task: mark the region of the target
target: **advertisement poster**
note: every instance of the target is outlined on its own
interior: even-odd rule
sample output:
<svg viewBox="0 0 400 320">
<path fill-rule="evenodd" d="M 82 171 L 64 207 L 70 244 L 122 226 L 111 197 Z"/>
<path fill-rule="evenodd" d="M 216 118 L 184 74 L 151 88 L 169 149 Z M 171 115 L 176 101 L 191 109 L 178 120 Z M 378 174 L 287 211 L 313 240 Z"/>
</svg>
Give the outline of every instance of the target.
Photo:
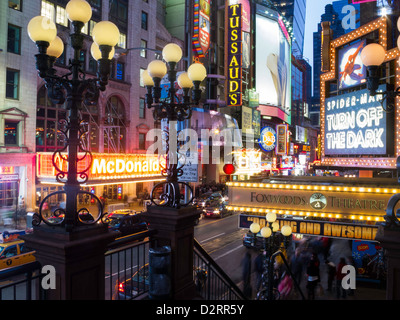
<svg viewBox="0 0 400 320">
<path fill-rule="evenodd" d="M 277 125 L 277 146 L 276 153 L 280 155 L 286 155 L 287 153 L 287 126 L 285 125 Z"/>
<path fill-rule="evenodd" d="M 265 105 L 276 106 L 288 115 L 290 115 L 291 105 L 291 60 L 290 45 L 277 21 L 258 14 L 256 16 L 256 43 L 255 47 L 256 69 L 256 90 L 259 94 L 259 103 Z"/>
<path fill-rule="evenodd" d="M 327 98 L 325 102 L 325 155 L 342 155 L 353 154 L 360 155 L 383 155 L 388 153 L 393 148 L 390 137 L 394 132 L 389 129 L 393 127 L 391 115 L 385 112 L 381 104 L 382 95 L 370 96 L 369 91 L 365 89 L 338 96 Z M 381 85 L 378 90 L 383 92 L 387 86 Z M 384 105 L 387 103 L 385 99 Z"/>
<path fill-rule="evenodd" d="M 292 156 L 282 156 L 281 169 L 292 169 L 294 166 L 294 162 Z"/>
<path fill-rule="evenodd" d="M 339 89 L 344 89 L 355 86 L 359 85 L 363 82 L 365 82 L 366 74 L 366 66 L 363 65 L 361 58 L 361 52 L 366 44 L 366 40 L 358 41 L 357 42 L 338 51 L 338 79 Z"/>
<path fill-rule="evenodd" d="M 262 129 L 260 135 L 260 141 L 259 143 L 261 148 L 266 151 L 268 152 L 274 150 L 276 146 L 276 133 L 274 129 L 270 127 L 267 126 Z"/>
<path fill-rule="evenodd" d="M 385 261 L 383 257 L 383 250 L 378 243 L 374 242 L 367 241 L 361 240 L 352 240 L 352 256 L 355 267 L 357 271 L 357 275 L 359 280 L 365 279 L 379 281 L 385 279 L 386 275 L 385 268 Z"/>
<path fill-rule="evenodd" d="M 200 45 L 202 50 L 204 54 L 206 54 L 209 48 L 210 40 L 210 0 L 200 0 L 200 7 L 199 24 L 200 22 L 199 35 Z"/>
</svg>

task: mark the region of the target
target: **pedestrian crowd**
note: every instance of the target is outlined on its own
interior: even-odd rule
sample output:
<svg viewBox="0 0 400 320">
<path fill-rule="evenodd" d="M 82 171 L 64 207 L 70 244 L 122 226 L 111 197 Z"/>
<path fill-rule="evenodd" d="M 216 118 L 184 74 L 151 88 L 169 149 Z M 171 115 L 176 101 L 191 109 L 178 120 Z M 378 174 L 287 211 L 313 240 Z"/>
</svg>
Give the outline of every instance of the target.
<svg viewBox="0 0 400 320">
<path fill-rule="evenodd" d="M 290 276 L 281 258 L 275 260 L 274 267 L 274 281 L 273 285 L 279 292 L 279 299 L 297 299 L 299 293 L 294 282 L 304 291 L 304 297 L 309 300 L 313 300 L 318 298 L 322 298 L 328 294 L 336 299 L 345 298 L 349 295 L 353 294 L 353 290 L 345 290 L 342 285 L 342 281 L 347 273 L 342 270 L 345 265 L 352 264 L 352 257 L 334 257 L 330 255 L 331 239 L 327 238 L 306 238 L 295 246 L 291 247 L 285 252 L 286 260 L 289 265 L 292 274 Z M 242 275 L 243 285 L 243 289 L 246 296 L 250 298 L 259 292 L 263 285 L 262 276 L 266 268 L 265 259 L 266 255 L 266 251 L 262 251 L 251 261 L 251 255 L 248 251 L 242 261 L 243 272 Z M 254 271 L 256 276 L 254 291 L 251 285 L 250 271 Z M 323 278 L 326 283 L 322 283 L 321 274 L 322 271 L 327 273 Z M 321 266 L 320 258 L 323 259 L 325 265 Z"/>
</svg>

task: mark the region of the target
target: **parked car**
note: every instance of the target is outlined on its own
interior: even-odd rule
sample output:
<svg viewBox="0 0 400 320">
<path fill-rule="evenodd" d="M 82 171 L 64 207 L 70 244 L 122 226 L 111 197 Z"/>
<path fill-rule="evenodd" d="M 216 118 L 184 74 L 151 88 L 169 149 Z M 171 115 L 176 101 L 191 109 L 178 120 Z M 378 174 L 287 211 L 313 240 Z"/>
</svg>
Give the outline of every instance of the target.
<svg viewBox="0 0 400 320">
<path fill-rule="evenodd" d="M 34 251 L 25 246 L 25 242 L 22 240 L 18 240 L 12 239 L 12 241 L 4 241 L 0 243 L 0 270 L 8 268 L 14 267 L 33 262 L 36 260 L 34 255 Z"/>
<path fill-rule="evenodd" d="M 260 233 L 258 233 L 255 237 L 253 233 L 249 232 L 243 236 L 243 245 L 248 248 L 260 249 L 262 248 L 262 244 L 263 238 L 262 238 Z"/>
<path fill-rule="evenodd" d="M 121 210 L 116 210 L 106 216 L 106 220 L 110 229 L 115 231 L 119 231 L 122 237 L 123 236 L 140 232 L 148 230 L 148 226 L 146 222 L 142 218 L 141 214 L 134 210 L 126 209 Z"/>
<path fill-rule="evenodd" d="M 128 300 L 149 290 L 149 264 L 147 263 L 133 274 L 131 278 L 123 282 L 117 281 L 115 288 L 115 291 L 113 296 L 113 300 Z M 206 282 L 207 276 L 207 271 L 205 268 L 193 266 L 193 275 L 196 287 L 199 293 L 204 287 Z"/>
<path fill-rule="evenodd" d="M 130 299 L 135 296 L 148 291 L 149 287 L 149 267 L 147 263 L 134 273 L 132 277 L 123 282 L 117 281 L 115 288 L 115 292 L 113 298 L 115 300 L 122 299 L 122 300 L 126 299 Z"/>
</svg>

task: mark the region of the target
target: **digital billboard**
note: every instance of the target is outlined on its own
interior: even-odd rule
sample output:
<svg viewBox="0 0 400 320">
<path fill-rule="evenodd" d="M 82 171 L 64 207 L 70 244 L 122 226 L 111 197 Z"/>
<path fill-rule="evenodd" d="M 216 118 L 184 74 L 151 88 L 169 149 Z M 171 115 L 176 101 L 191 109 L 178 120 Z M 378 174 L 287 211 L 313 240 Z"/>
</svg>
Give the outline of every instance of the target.
<svg viewBox="0 0 400 320">
<path fill-rule="evenodd" d="M 385 112 L 381 103 L 382 95 L 370 96 L 369 91 L 365 89 L 325 99 L 325 155 L 384 155 L 392 152 L 393 146 L 390 137 L 393 133 L 393 120 L 390 113 Z M 381 85 L 378 91 L 385 91 L 386 85 Z M 386 100 L 382 103 L 386 104 Z"/>
<path fill-rule="evenodd" d="M 338 50 L 338 83 L 339 89 L 344 89 L 355 86 L 359 85 L 365 81 L 366 75 L 366 66 L 362 63 L 361 56 L 361 52 L 366 44 L 366 39 L 356 42 L 350 45 Z"/>
<path fill-rule="evenodd" d="M 290 45 L 281 28 L 277 20 L 271 19 L 256 13 L 256 40 L 255 51 L 256 73 L 256 90 L 259 94 L 259 104 L 264 105 L 274 106 L 278 107 L 288 115 L 290 115 L 291 103 L 291 60 Z"/>
</svg>

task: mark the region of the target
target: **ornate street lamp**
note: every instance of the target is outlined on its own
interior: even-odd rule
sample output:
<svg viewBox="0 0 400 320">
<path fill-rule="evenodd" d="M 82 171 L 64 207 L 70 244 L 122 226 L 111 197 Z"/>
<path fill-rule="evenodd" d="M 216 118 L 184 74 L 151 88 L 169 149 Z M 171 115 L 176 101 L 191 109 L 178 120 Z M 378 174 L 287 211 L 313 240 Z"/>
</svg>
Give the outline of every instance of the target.
<svg viewBox="0 0 400 320">
<path fill-rule="evenodd" d="M 94 42 L 91 49 L 92 54 L 98 63 L 98 69 L 97 78 L 86 78 L 86 74 L 82 70 L 82 63 L 79 59 L 85 36 L 80 32 L 85 24 L 90 20 L 92 13 L 91 5 L 84 0 L 70 0 L 66 7 L 67 15 L 72 24 L 73 32 L 70 36 L 72 46 L 74 53 L 68 67 L 69 72 L 58 76 L 53 64 L 63 51 L 63 42 L 58 38 L 55 24 L 48 18 L 41 16 L 33 17 L 28 25 L 28 35 L 37 45 L 39 52 L 36 56 L 36 67 L 40 76 L 45 82 L 49 97 L 54 103 L 63 104 L 66 100 L 66 108 L 69 112 L 69 119 L 61 121 L 66 130 L 59 130 L 66 138 L 66 143 L 64 147 L 55 151 L 52 158 L 52 162 L 56 172 L 55 176 L 58 182 L 64 183 L 64 191 L 58 191 L 49 195 L 42 200 L 39 209 L 39 213 L 34 216 L 33 224 L 37 227 L 42 221 L 48 225 L 64 226 L 66 231 L 71 232 L 76 226 L 96 224 L 102 218 L 103 208 L 97 196 L 88 192 L 80 190 L 80 184 L 86 182 L 88 178 L 88 171 L 92 163 L 92 156 L 90 151 L 85 149 L 83 145 L 83 137 L 86 133 L 81 125 L 80 112 L 83 102 L 96 105 L 100 91 L 104 91 L 109 77 L 114 48 L 119 39 L 119 30 L 112 22 L 106 21 L 98 22 L 93 29 L 92 35 Z M 78 196 L 91 198 L 92 206 L 97 207 L 98 213 L 95 217 L 89 213 L 89 209 L 85 207 L 78 209 Z M 65 197 L 65 204 L 51 210 L 47 207 L 51 196 L 59 199 Z M 60 166 L 60 158 L 65 165 Z"/>
<path fill-rule="evenodd" d="M 374 96 L 377 94 L 382 94 L 382 99 L 381 103 L 383 107 L 383 101 L 387 100 L 387 105 L 386 110 L 384 107 L 385 112 L 390 112 L 394 111 L 394 101 L 395 97 L 400 96 L 400 86 L 394 90 L 387 90 L 384 92 L 377 92 L 379 85 L 380 67 L 384 61 L 386 57 L 386 52 L 382 45 L 375 43 L 371 43 L 366 45 L 361 52 L 361 59 L 363 63 L 367 68 L 367 88 L 370 92 L 370 95 Z M 397 46 L 400 51 L 400 35 L 397 41 Z M 397 22 L 397 27 L 400 32 L 400 18 Z"/>
<path fill-rule="evenodd" d="M 250 225 L 250 230 L 253 234 L 254 240 L 255 242 L 256 236 L 260 231 L 261 236 L 263 239 L 263 250 L 265 253 L 264 262 L 263 262 L 265 271 L 263 272 L 262 285 L 262 289 L 257 294 L 257 299 L 275 300 L 274 289 L 273 285 L 274 279 L 274 264 L 276 256 L 280 255 L 285 260 L 284 256 L 281 250 L 282 236 L 283 236 L 284 247 L 287 248 L 292 231 L 291 227 L 287 225 L 282 226 L 280 234 L 279 232 L 278 234 L 279 224 L 276 220 L 276 214 L 270 211 L 266 216 L 267 225 L 262 229 L 258 223 L 254 222 Z"/>
<path fill-rule="evenodd" d="M 154 60 L 149 63 L 147 70 L 143 72 L 142 76 L 144 84 L 147 89 L 146 100 L 147 107 L 153 109 L 153 116 L 154 120 L 158 120 L 167 119 L 168 123 L 165 133 L 166 141 L 165 167 L 162 168 L 162 174 L 166 177 L 166 181 L 156 184 L 153 188 L 150 196 L 152 203 L 158 206 L 177 208 L 190 204 L 193 198 L 193 190 L 187 183 L 178 181 L 179 176 L 183 175 L 183 170 L 185 155 L 179 153 L 179 145 L 176 150 L 170 150 L 170 141 L 171 125 L 176 124 L 173 122 L 190 119 L 191 115 L 191 106 L 199 104 L 201 94 L 200 83 L 206 78 L 206 69 L 201 63 L 195 63 L 189 66 L 187 72 L 181 73 L 177 80 L 177 65 L 182 57 L 182 51 L 180 47 L 174 43 L 170 43 L 163 48 L 162 55 L 165 62 L 158 60 Z M 170 86 L 167 98 L 162 100 L 160 83 L 162 79 L 167 73 Z M 186 186 L 190 193 L 189 201 L 185 202 L 181 194 L 181 185 Z M 182 101 L 180 101 L 175 88 L 175 83 L 176 79 L 183 92 L 183 96 Z M 155 192 L 162 188 L 161 194 L 156 198 Z M 188 96 L 191 89 L 192 97 Z M 177 154 L 181 161 L 173 161 L 178 159 Z"/>
</svg>

